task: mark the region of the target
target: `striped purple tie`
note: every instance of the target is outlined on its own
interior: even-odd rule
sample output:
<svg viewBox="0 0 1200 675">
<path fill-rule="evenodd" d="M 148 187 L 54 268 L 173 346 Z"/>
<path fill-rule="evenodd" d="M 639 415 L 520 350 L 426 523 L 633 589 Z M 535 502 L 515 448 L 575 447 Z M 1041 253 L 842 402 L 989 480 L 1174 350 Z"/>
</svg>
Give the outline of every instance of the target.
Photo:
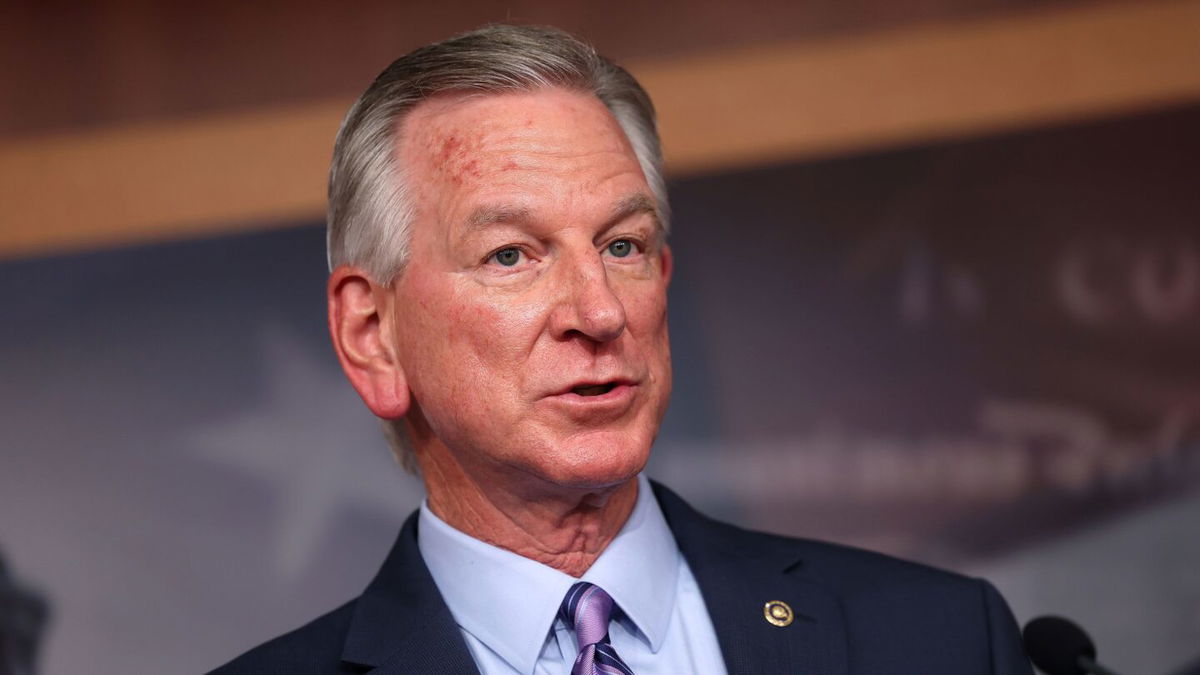
<svg viewBox="0 0 1200 675">
<path fill-rule="evenodd" d="M 600 587 L 586 582 L 579 582 L 571 586 L 560 608 L 560 617 L 575 630 L 579 651 L 571 672 L 572 675 L 633 675 L 632 671 L 620 658 L 610 643 L 608 629 L 614 603 L 611 597 Z"/>
</svg>

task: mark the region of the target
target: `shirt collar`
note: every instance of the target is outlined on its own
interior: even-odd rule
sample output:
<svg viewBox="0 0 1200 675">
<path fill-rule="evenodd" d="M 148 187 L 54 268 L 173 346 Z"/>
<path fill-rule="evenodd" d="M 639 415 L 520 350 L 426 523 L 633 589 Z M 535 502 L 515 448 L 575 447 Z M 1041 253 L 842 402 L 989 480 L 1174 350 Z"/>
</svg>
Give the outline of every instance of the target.
<svg viewBox="0 0 1200 675">
<path fill-rule="evenodd" d="M 665 639 L 674 607 L 680 556 L 675 540 L 653 493 L 648 479 L 643 474 L 639 479 L 638 499 L 633 511 L 617 536 L 583 576 L 582 580 L 596 584 L 607 592 L 650 642 L 651 651 L 657 653 Z"/>
<path fill-rule="evenodd" d="M 577 579 L 545 565 L 470 537 L 442 521 L 422 502 L 418 526 L 418 546 L 433 578 L 459 626 L 468 632 L 520 672 L 532 674 L 563 597 Z M 631 515 L 612 542 L 581 579 L 603 587 L 649 641 L 653 653 L 661 648 L 674 606 L 680 552 L 645 476 L 639 476 L 638 497 Z"/>
</svg>

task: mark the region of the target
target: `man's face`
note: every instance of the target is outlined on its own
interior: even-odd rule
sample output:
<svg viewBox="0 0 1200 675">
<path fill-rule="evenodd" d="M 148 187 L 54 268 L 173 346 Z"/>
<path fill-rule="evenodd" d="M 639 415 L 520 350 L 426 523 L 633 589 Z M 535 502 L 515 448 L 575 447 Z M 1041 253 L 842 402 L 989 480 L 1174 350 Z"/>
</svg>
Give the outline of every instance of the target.
<svg viewBox="0 0 1200 675">
<path fill-rule="evenodd" d="M 670 259 L 654 209 L 654 199 L 626 137 L 603 104 L 589 95 L 552 88 L 537 92 L 433 99 L 416 108 L 402 127 L 400 157 L 416 208 L 408 264 L 391 291 L 396 352 L 415 402 L 409 417 L 421 416 L 436 439 L 424 452 L 449 452 L 470 474 L 539 480 L 562 486 L 587 487 L 617 484 L 643 468 L 669 398 L 671 378 L 666 309 Z"/>
</svg>

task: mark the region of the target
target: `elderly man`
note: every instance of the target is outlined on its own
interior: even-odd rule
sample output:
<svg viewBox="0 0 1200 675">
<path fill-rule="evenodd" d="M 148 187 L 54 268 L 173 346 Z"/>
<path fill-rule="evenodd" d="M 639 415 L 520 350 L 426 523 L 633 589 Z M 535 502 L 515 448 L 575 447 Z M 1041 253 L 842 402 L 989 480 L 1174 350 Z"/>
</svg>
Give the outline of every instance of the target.
<svg viewBox="0 0 1200 675">
<path fill-rule="evenodd" d="M 660 153 L 652 104 L 634 78 L 574 38 L 553 29 L 493 26 L 417 50 L 388 66 L 351 109 L 338 136 L 330 179 L 328 307 L 333 343 L 344 371 L 368 407 L 385 421 L 403 462 L 420 470 L 429 498 L 407 522 L 380 573 L 358 599 L 229 663 L 222 673 L 608 673 L 1029 674 L 1008 608 L 988 584 L 861 551 L 744 531 L 700 516 L 669 491 L 640 477 L 672 390 L 665 294 L 673 270 Z"/>
</svg>

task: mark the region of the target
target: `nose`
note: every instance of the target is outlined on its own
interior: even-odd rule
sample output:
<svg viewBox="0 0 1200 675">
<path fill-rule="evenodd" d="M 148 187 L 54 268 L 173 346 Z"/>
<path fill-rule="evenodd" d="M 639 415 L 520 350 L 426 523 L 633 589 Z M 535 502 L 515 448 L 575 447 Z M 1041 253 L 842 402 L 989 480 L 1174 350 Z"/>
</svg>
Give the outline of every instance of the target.
<svg viewBox="0 0 1200 675">
<path fill-rule="evenodd" d="M 606 267 L 598 252 L 594 251 L 564 261 L 558 283 L 560 295 L 551 319 L 553 332 L 560 339 L 568 339 L 578 335 L 598 343 L 608 342 L 616 339 L 625 331 L 626 315 L 624 305 L 610 284 Z"/>
</svg>

